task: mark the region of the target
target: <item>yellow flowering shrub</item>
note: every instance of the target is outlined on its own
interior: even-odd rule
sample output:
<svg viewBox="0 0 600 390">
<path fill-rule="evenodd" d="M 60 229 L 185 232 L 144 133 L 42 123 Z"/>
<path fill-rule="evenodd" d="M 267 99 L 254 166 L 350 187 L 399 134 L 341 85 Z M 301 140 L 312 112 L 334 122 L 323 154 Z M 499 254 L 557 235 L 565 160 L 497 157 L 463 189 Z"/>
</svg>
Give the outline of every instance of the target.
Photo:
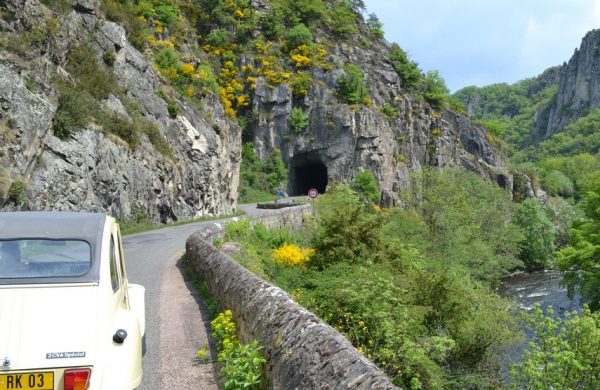
<svg viewBox="0 0 600 390">
<path fill-rule="evenodd" d="M 185 63 L 181 65 L 180 71 L 182 74 L 186 76 L 190 76 L 194 73 L 195 69 L 194 65 L 193 65 L 189 63 Z"/>
<path fill-rule="evenodd" d="M 279 263 L 290 266 L 299 267 L 304 268 L 312 256 L 315 252 L 315 250 L 311 248 L 300 248 L 299 246 L 291 244 L 285 244 L 279 248 L 273 250 L 272 255 L 274 260 Z"/>
</svg>

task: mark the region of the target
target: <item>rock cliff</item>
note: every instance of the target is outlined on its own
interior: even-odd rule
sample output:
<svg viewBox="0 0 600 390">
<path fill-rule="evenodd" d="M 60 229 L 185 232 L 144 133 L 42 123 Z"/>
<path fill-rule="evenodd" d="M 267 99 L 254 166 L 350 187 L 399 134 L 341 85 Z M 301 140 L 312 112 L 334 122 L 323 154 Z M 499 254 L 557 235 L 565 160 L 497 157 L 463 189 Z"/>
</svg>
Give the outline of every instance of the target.
<svg viewBox="0 0 600 390">
<path fill-rule="evenodd" d="M 388 57 L 393 47 L 382 39 L 369 42 L 368 47 L 358 42 L 354 45 L 342 42 L 329 46 L 330 59 L 334 64 L 334 70 L 326 71 L 314 67 L 310 76 L 315 80 L 305 97 L 298 99 L 286 83 L 273 89 L 259 79 L 253 99 L 253 111 L 256 118 L 252 130 L 252 140 L 260 155 L 266 156 L 274 149 L 280 149 L 289 169 L 288 191 L 295 195 L 305 194 L 311 186 L 323 191 L 327 182 L 349 180 L 362 170 L 371 170 L 380 184 L 382 204 L 393 205 L 398 202 L 398 192 L 409 185 L 410 173 L 426 165 L 437 167 L 461 166 L 512 190 L 512 176 L 508 173 L 501 150 L 494 145 L 484 128 L 463 115 L 446 109 L 434 109 L 420 97 L 408 92 Z M 366 87 L 372 100 L 372 105 L 351 105 L 343 103 L 336 94 L 336 86 L 340 77 L 344 77 L 344 64 L 353 64 L 364 71 Z M 291 125 L 291 112 L 298 106 L 308 115 L 308 124 L 305 130 L 295 131 Z M 392 116 L 384 111 L 383 106 L 393 107 L 395 111 Z"/>
<path fill-rule="evenodd" d="M 223 115 L 223 107 L 216 96 L 207 96 L 203 102 L 203 110 L 193 106 L 174 91 L 166 89 L 177 108 L 178 115 L 170 115 L 166 101 L 156 94 L 168 86 L 140 52 L 130 44 L 122 27 L 100 16 L 98 0 L 78 0 L 59 12 L 50 9 L 36 0 L 7 0 L 0 3 L 0 178 L 0 204 L 5 209 L 70 210 L 106 211 L 118 217 L 129 218 L 138 213 L 149 214 L 153 219 L 165 222 L 205 215 L 232 212 L 236 207 L 241 139 L 239 126 Z M 53 127 L 61 100 L 56 81 L 57 77 L 67 81 L 73 91 L 76 78 L 68 69 L 67 55 L 74 49 L 85 45 L 90 47 L 96 58 L 96 66 L 114 75 L 119 93 L 111 93 L 101 102 L 103 114 L 107 112 L 126 127 L 144 123 L 147 129 L 158 129 L 158 133 L 139 133 L 139 141 L 132 145 L 105 129 L 97 117 L 87 118 L 86 124 L 66 137 L 57 137 Z M 115 54 L 111 62 L 102 57 L 106 52 Z M 154 145 L 162 145 L 162 151 Z"/>
<path fill-rule="evenodd" d="M 392 46 L 380 37 L 367 40 L 368 26 L 359 16 L 358 35 L 343 39 L 317 27 L 312 32 L 316 43 L 322 44 L 326 65 L 292 69 L 295 77 L 305 72 L 311 78 L 305 94 L 295 94 L 290 82 L 269 80 L 269 74 L 284 78 L 294 66 L 286 56 L 260 59 L 257 48 L 242 52 L 239 44 L 230 45 L 235 55 L 213 45 L 199 46 L 228 32 L 219 25 L 208 25 L 211 4 L 175 3 L 160 12 L 179 10 L 195 20 L 188 25 L 178 24 L 178 37 L 156 16 L 133 15 L 133 21 L 143 20 L 143 53 L 131 44 L 140 37 L 132 33 L 131 20 L 122 25 L 107 20 L 106 4 L 123 4 L 109 0 L 5 0 L 0 5 L 0 207 L 5 209 L 102 210 L 126 219 L 143 213 L 164 222 L 232 211 L 236 208 L 242 131 L 233 117 L 246 118 L 247 140 L 253 141 L 259 156 L 265 157 L 278 148 L 289 169 L 289 193 L 302 194 L 312 186 L 324 191 L 328 182 L 351 179 L 363 169 L 373 171 L 382 191 L 382 204 L 392 205 L 398 202 L 398 192 L 409 185 L 409 173 L 425 166 L 463 166 L 511 190 L 513 183 L 501 153 L 485 129 L 461 114 L 442 108 L 434 109 L 421 95 L 408 92 L 390 57 Z M 347 64 L 353 64 L 363 70 L 369 97 L 360 104 L 348 105 L 335 92 Z M 251 10 L 231 8 L 231 20 L 245 28 L 254 20 L 260 20 L 271 9 L 268 1 L 250 1 Z M 306 115 L 307 126 L 293 129 L 292 111 L 299 108 Z M 252 38 L 267 51 L 270 43 L 263 40 L 260 23 L 255 23 Z M 183 61 L 176 66 L 169 64 L 168 50 L 160 47 L 174 47 Z M 276 52 L 289 54 L 287 46 L 279 41 Z M 83 62 L 81 53 L 93 57 L 92 65 Z M 188 78 L 189 83 L 176 86 L 178 78 Z M 201 94 L 193 89 L 204 81 Z M 111 19 L 118 20 L 120 15 L 113 10 Z M 83 91 L 84 81 L 92 86 Z M 203 38 L 196 29 L 205 29 Z M 245 47 L 252 48 L 252 40 Z"/>
<path fill-rule="evenodd" d="M 548 106 L 543 108 L 537 113 L 533 133 L 533 139 L 542 140 L 548 138 L 557 132 L 565 130 L 567 126 L 579 118 L 587 115 L 591 110 L 600 106 L 600 56 L 600 30 L 593 30 L 586 34 L 582 41 L 580 48 L 576 50 L 570 60 L 559 68 L 557 83 L 559 87 L 557 95 Z"/>
</svg>

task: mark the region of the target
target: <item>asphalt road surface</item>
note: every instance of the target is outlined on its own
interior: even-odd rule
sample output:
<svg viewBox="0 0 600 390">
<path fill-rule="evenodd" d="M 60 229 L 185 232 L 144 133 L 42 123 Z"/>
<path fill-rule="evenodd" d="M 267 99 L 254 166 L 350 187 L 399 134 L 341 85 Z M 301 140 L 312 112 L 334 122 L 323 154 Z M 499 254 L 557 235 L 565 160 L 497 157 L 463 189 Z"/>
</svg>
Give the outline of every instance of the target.
<svg viewBox="0 0 600 390">
<path fill-rule="evenodd" d="M 146 289 L 146 353 L 143 360 L 143 379 L 139 390 L 188 389 L 217 389 L 215 364 L 199 364 L 195 360 L 195 354 L 202 344 L 208 342 L 207 328 L 209 324 L 206 309 L 194 289 L 184 277 L 184 270 L 180 268 L 177 262 L 185 250 L 185 243 L 188 237 L 202 226 L 218 222 L 211 221 L 172 227 L 126 236 L 123 240 L 128 278 L 130 282 L 143 285 Z M 257 210 L 253 204 L 238 206 L 252 216 L 260 215 L 263 210 Z"/>
</svg>

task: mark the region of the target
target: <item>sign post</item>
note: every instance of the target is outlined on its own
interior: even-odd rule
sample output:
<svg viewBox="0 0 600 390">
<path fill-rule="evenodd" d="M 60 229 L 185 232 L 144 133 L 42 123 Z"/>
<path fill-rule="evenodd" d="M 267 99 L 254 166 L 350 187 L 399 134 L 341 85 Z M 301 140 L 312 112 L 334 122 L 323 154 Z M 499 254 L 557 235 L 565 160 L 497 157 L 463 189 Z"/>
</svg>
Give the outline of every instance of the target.
<svg viewBox="0 0 600 390">
<path fill-rule="evenodd" d="M 310 188 L 308 192 L 308 196 L 310 200 L 312 206 L 313 205 L 314 207 L 314 201 L 318 196 L 318 190 L 314 188 Z"/>
</svg>

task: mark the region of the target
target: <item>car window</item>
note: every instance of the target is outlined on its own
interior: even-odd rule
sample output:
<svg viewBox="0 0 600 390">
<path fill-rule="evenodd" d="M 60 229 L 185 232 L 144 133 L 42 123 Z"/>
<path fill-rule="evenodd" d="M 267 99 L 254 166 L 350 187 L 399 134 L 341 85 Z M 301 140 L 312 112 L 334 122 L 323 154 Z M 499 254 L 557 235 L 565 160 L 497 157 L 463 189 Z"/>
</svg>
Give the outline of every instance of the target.
<svg viewBox="0 0 600 390">
<path fill-rule="evenodd" d="M 89 242 L 77 240 L 16 239 L 14 240 L 0 240 L 0 278 L 10 278 L 14 279 L 25 278 L 78 277 L 87 274 L 91 267 L 91 248 Z"/>
<path fill-rule="evenodd" d="M 119 286 L 119 279 L 117 265 L 116 254 L 116 250 L 114 238 L 111 234 L 110 245 L 110 269 L 111 283 L 113 291 L 117 290 Z"/>
</svg>

